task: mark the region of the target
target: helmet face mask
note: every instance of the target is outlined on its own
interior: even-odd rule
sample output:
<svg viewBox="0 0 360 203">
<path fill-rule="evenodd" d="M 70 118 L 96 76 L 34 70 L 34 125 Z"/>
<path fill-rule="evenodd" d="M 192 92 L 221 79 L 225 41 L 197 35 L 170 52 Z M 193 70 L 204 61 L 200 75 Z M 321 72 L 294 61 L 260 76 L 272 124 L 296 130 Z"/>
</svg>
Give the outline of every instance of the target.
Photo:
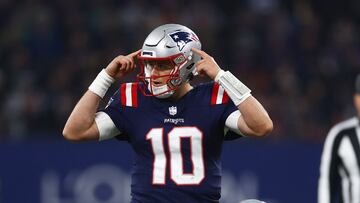
<svg viewBox="0 0 360 203">
<path fill-rule="evenodd" d="M 166 98 L 172 95 L 176 89 L 177 89 L 185 82 L 189 82 L 196 73 L 194 64 L 201 59 L 200 57 L 192 53 L 191 48 L 201 49 L 201 44 L 195 33 L 187 27 L 176 24 L 167 24 L 156 28 L 147 37 L 143 45 L 141 53 L 138 57 L 140 64 L 141 71 L 137 76 L 137 80 L 145 84 L 142 93 L 147 96 L 155 96 L 159 98 Z M 153 82 L 160 78 L 166 78 L 165 87 L 160 88 L 153 85 Z M 166 72 L 166 74 L 159 74 L 153 75 L 153 68 L 157 69 L 159 73 Z M 149 90 L 147 92 L 145 88 Z"/>
<path fill-rule="evenodd" d="M 177 89 L 177 87 L 173 85 L 171 81 L 175 81 L 179 80 L 179 76 L 176 72 L 176 68 L 175 64 L 168 60 L 145 60 L 140 62 L 141 72 L 137 76 L 138 81 L 142 82 L 148 88 L 149 92 L 145 91 L 145 86 L 141 89 L 143 94 L 146 96 L 155 96 L 161 98 L 166 98 L 172 95 L 173 91 Z M 157 75 L 152 74 L 154 68 L 156 69 Z M 157 83 L 161 83 L 161 86 L 153 85 Z"/>
</svg>

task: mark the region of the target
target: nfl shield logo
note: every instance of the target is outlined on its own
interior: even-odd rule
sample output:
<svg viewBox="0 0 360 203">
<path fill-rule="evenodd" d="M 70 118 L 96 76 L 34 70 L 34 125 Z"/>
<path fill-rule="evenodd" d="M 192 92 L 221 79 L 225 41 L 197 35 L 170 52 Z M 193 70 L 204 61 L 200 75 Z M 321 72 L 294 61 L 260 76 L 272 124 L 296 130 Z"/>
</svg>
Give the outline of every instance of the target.
<svg viewBox="0 0 360 203">
<path fill-rule="evenodd" d="M 177 114 L 177 107 L 176 106 L 172 106 L 170 107 L 169 108 L 169 114 L 173 116 Z"/>
</svg>

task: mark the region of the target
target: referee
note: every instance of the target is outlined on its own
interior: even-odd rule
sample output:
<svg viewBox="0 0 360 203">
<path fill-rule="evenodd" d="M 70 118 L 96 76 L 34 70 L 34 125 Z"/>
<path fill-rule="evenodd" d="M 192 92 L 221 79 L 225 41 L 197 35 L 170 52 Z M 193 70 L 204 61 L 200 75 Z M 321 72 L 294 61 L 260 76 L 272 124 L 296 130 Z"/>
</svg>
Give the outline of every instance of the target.
<svg viewBox="0 0 360 203">
<path fill-rule="evenodd" d="M 355 85 L 354 104 L 357 112 L 357 116 L 350 118 L 335 125 L 329 132 L 325 142 L 321 160 L 319 184 L 318 187 L 318 203 L 360 203 L 360 126 L 359 122 L 360 114 L 360 73 L 356 79 Z"/>
</svg>

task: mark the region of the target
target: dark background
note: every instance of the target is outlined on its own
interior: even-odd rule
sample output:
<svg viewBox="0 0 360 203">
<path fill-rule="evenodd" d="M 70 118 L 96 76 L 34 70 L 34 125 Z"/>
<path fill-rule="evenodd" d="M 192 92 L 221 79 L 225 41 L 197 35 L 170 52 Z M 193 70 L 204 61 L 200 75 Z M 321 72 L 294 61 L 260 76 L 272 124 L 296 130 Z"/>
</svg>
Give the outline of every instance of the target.
<svg viewBox="0 0 360 203">
<path fill-rule="evenodd" d="M 155 27 L 165 23 L 178 23 L 190 27 L 199 37 L 206 52 L 213 56 L 222 68 L 231 72 L 252 89 L 252 93 L 267 109 L 274 123 L 274 131 L 265 139 L 244 138 L 225 144 L 223 158 L 224 166 L 222 203 L 231 203 L 250 198 L 257 198 L 272 203 L 309 203 L 316 202 L 317 179 L 322 145 L 327 133 L 332 125 L 355 114 L 352 100 L 355 76 L 360 72 L 359 28 L 360 24 L 360 0 L 319 0 L 315 1 L 299 0 L 245 0 L 237 1 L 195 0 L 191 1 L 153 0 L 114 0 L 110 1 L 96 0 L 0 0 L 0 203 L 21 203 L 25 202 L 44 203 L 98 203 L 127 202 L 129 198 L 129 184 L 132 152 L 125 142 L 110 141 L 75 144 L 64 141 L 61 131 L 72 109 L 101 69 L 105 67 L 116 56 L 140 49 L 145 38 Z M 110 95 L 118 88 L 117 83 L 111 89 L 101 105 L 105 104 Z M 121 82 L 135 80 L 135 71 Z M 204 79 L 195 79 L 194 83 L 204 82 Z"/>
<path fill-rule="evenodd" d="M 165 23 L 178 23 L 186 25 L 195 31 L 202 42 L 204 50 L 214 56 L 223 69 L 230 70 L 253 90 L 253 94 L 262 102 L 271 115 L 275 126 L 273 139 L 298 139 L 314 142 L 322 142 L 330 126 L 336 122 L 353 114 L 352 98 L 354 77 L 360 71 L 359 38 L 360 2 L 355 0 L 339 1 L 313 1 L 299 0 L 295 1 L 265 0 L 231 1 L 169 1 L 163 0 L 147 1 L 143 0 L 127 1 L 123 0 L 103 1 L 99 0 L 69 1 L 56 0 L 52 1 L 32 0 L 17 1 L 9 0 L 1 0 L 0 7 L 0 142 L 36 139 L 55 139 L 61 136 L 61 130 L 72 108 L 101 69 L 105 67 L 116 55 L 129 53 L 140 48 L 147 34 L 155 27 Z M 126 79 L 133 81 L 135 73 Z"/>
<path fill-rule="evenodd" d="M 188 26 L 197 33 L 203 45 L 203 49 L 214 57 L 223 69 L 230 70 L 253 90 L 253 94 L 262 102 L 273 119 L 275 128 L 270 139 L 281 139 L 302 140 L 321 143 L 331 125 L 340 120 L 354 114 L 352 102 L 353 85 L 355 76 L 360 71 L 359 38 L 360 2 L 355 0 L 340 1 L 272 0 L 224 1 L 175 1 L 157 0 L 153 1 L 137 0 L 132 1 L 118 0 L 109 1 L 95 0 L 73 1 L 55 0 L 51 1 L 39 0 L 1 0 L 0 8 L 0 142 L 36 139 L 55 139 L 61 137 L 61 131 L 71 110 L 100 70 L 119 54 L 127 54 L 140 48 L 147 34 L 155 27 L 165 23 L 179 23 Z M 124 80 L 133 80 L 136 72 Z"/>
</svg>

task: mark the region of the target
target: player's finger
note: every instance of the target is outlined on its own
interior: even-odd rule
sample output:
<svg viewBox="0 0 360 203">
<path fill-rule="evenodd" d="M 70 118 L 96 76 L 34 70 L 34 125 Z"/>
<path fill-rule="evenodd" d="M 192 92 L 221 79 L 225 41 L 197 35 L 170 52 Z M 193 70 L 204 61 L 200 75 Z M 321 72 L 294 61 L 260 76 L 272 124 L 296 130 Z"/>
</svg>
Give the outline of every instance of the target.
<svg viewBox="0 0 360 203">
<path fill-rule="evenodd" d="M 123 71 L 124 71 L 126 67 L 126 63 L 123 62 L 119 64 L 122 66 L 120 66 L 120 70 Z"/>
<path fill-rule="evenodd" d="M 127 55 L 128 57 L 135 58 L 141 51 L 141 49 L 140 49 L 136 51 Z"/>
<path fill-rule="evenodd" d="M 141 51 L 141 49 L 140 49 L 135 52 L 131 54 L 130 54 L 129 58 L 130 58 L 132 63 L 131 65 L 134 69 L 136 66 L 137 60 L 138 62 L 137 56 Z"/>
<path fill-rule="evenodd" d="M 206 62 L 206 60 L 202 59 L 200 60 L 197 62 L 196 62 L 195 66 L 198 66 Z"/>
<path fill-rule="evenodd" d="M 120 70 L 124 71 L 128 65 L 126 60 L 124 58 L 120 60 L 119 59 L 119 63 L 121 64 Z"/>
<path fill-rule="evenodd" d="M 131 60 L 131 68 L 135 68 L 136 66 L 137 61 L 136 57 L 132 58 L 131 58 L 130 62 Z"/>
<path fill-rule="evenodd" d="M 126 73 L 130 71 L 130 67 L 128 66 L 126 66 L 123 71 L 124 72 Z"/>
<path fill-rule="evenodd" d="M 130 70 L 134 69 L 136 67 L 136 63 L 132 60 L 130 60 L 130 62 L 129 66 Z"/>
<path fill-rule="evenodd" d="M 135 61 L 131 58 L 127 58 L 128 62 L 129 71 L 133 70 L 136 66 L 136 65 Z"/>
<path fill-rule="evenodd" d="M 197 72 L 201 73 L 202 71 L 203 73 L 204 67 L 203 63 L 201 64 L 196 64 L 195 69 L 196 67 Z"/>
<path fill-rule="evenodd" d="M 130 72 L 130 68 L 128 67 L 127 67 L 122 71 L 125 73 L 126 73 Z"/>
<path fill-rule="evenodd" d="M 127 57 L 125 57 L 124 60 L 126 63 L 127 67 L 132 67 L 133 65 L 133 60 L 131 58 Z"/>
<path fill-rule="evenodd" d="M 190 49 L 195 53 L 199 55 L 203 58 L 206 58 L 210 56 L 205 52 L 201 50 L 194 48 Z"/>
<path fill-rule="evenodd" d="M 199 61 L 195 64 L 196 71 L 197 70 L 199 72 L 204 71 L 204 69 L 205 69 L 207 65 L 206 66 L 207 62 L 206 60 L 201 60 Z"/>
<path fill-rule="evenodd" d="M 128 59 L 127 59 L 126 63 L 127 61 L 127 71 L 129 71 L 131 69 L 132 65 L 132 61 Z"/>
</svg>

